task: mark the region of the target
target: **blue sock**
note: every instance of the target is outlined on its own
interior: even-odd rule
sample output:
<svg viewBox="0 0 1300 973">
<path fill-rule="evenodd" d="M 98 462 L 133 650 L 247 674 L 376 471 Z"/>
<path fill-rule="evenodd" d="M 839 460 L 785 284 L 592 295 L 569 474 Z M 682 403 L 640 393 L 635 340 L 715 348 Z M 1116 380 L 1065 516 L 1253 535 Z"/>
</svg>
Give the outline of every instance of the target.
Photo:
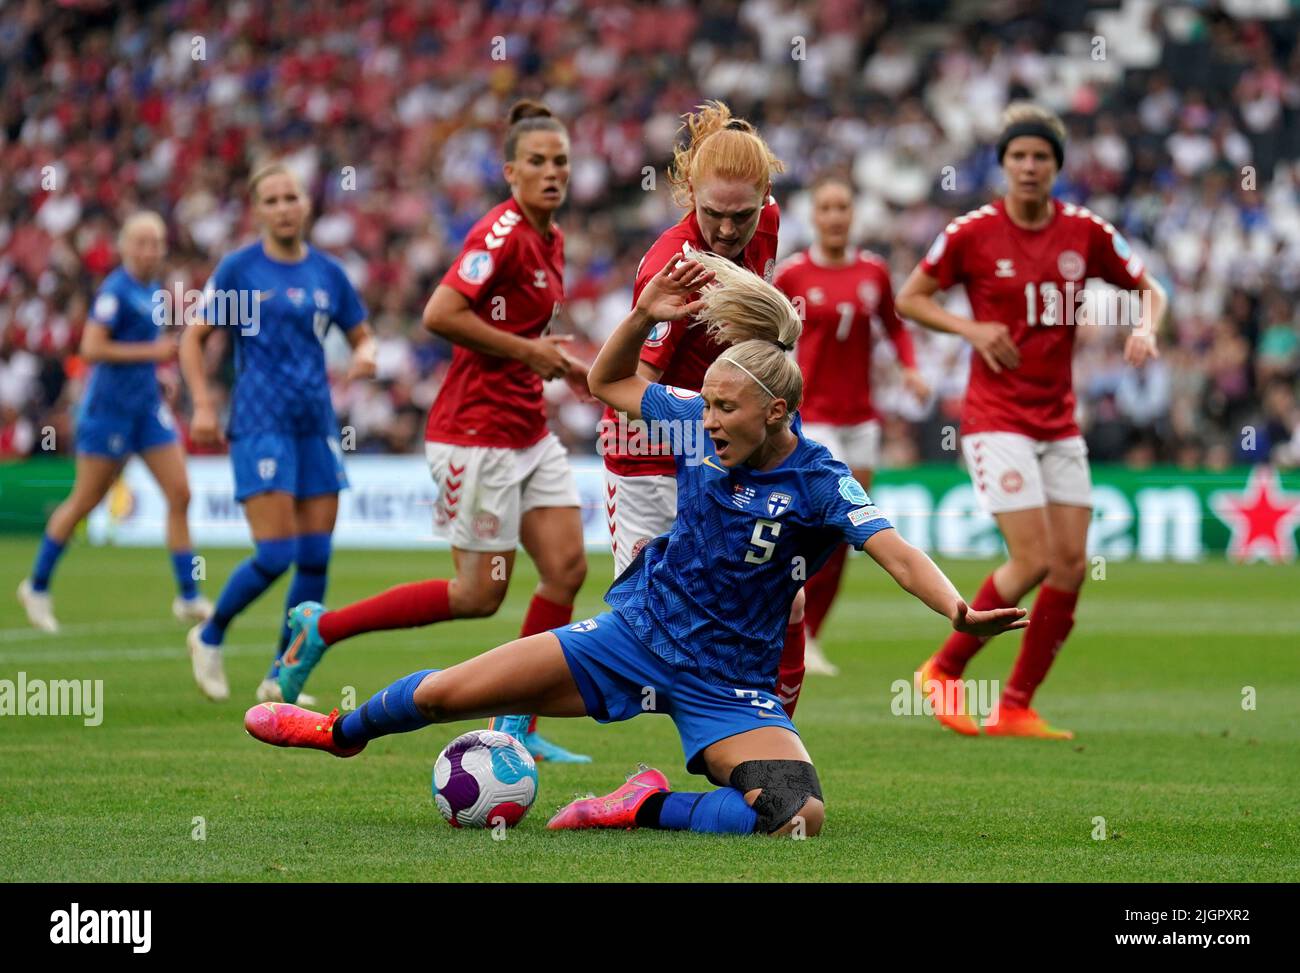
<svg viewBox="0 0 1300 973">
<path fill-rule="evenodd" d="M 439 670 L 427 669 L 415 672 L 400 679 L 375 695 L 358 709 L 349 713 L 335 725 L 335 741 L 345 746 L 353 746 L 386 735 L 417 730 L 431 723 L 420 711 L 413 698 L 417 687 L 428 674 Z"/>
<path fill-rule="evenodd" d="M 207 622 L 200 634 L 202 641 L 213 646 L 220 645 L 224 638 L 225 631 L 235 616 L 263 593 L 291 565 L 296 544 L 294 538 L 279 538 L 256 542 L 254 554 L 239 565 L 227 581 L 217 601 L 212 618 Z"/>
<path fill-rule="evenodd" d="M 33 590 L 37 592 L 44 592 L 48 590 L 50 579 L 59 558 L 64 551 L 65 545 L 54 541 L 47 534 L 43 534 L 42 538 L 31 573 L 31 582 Z"/>
<path fill-rule="evenodd" d="M 287 618 L 289 610 L 304 601 L 315 601 L 323 603 L 326 591 L 328 566 L 331 552 L 331 535 L 327 533 L 303 534 L 297 538 L 296 557 L 296 570 L 287 594 L 285 617 L 277 652 L 277 660 L 287 649 L 290 636 L 290 630 Z"/>
<path fill-rule="evenodd" d="M 194 561 L 194 556 L 191 550 L 171 552 L 171 559 L 174 575 L 180 596 L 185 599 L 194 599 L 198 593 L 197 585 L 193 575 Z"/>
<path fill-rule="evenodd" d="M 741 792 L 733 788 L 721 788 L 707 793 L 671 792 L 666 795 L 660 810 L 658 828 L 666 830 L 688 830 L 699 833 L 722 834 L 749 834 L 754 832 L 758 815 L 745 800 Z"/>
</svg>

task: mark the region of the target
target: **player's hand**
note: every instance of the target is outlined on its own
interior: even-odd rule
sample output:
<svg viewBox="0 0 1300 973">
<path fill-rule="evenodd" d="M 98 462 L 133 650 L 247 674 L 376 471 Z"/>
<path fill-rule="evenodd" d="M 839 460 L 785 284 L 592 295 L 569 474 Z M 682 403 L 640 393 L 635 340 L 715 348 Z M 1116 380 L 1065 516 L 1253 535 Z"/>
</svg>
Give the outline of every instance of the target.
<svg viewBox="0 0 1300 973">
<path fill-rule="evenodd" d="M 352 354 L 347 377 L 348 381 L 374 378 L 376 374 L 376 363 L 375 350 L 373 344 L 367 343 L 357 347 Z"/>
<path fill-rule="evenodd" d="M 562 345 L 573 341 L 573 336 L 561 334 L 546 334 L 530 341 L 530 353 L 525 360 L 529 367 L 545 380 L 549 380 L 566 376 L 572 367 L 573 359 L 564 352 Z"/>
<path fill-rule="evenodd" d="M 179 346 L 178 340 L 170 334 L 164 334 L 154 339 L 151 345 L 152 360 L 157 363 L 164 363 L 172 361 L 177 357 Z"/>
<path fill-rule="evenodd" d="M 212 447 L 221 445 L 224 440 L 216 414 L 216 410 L 209 406 L 200 406 L 195 408 L 194 413 L 190 426 L 190 437 L 197 445 Z"/>
<path fill-rule="evenodd" d="M 1019 366 L 1020 360 L 1019 351 L 1010 336 L 1010 330 L 1002 323 L 977 321 L 970 330 L 968 339 L 977 353 L 981 356 L 991 371 L 998 375 L 1004 368 L 1013 369 Z"/>
<path fill-rule="evenodd" d="M 924 402 L 928 400 L 931 390 L 918 370 L 914 368 L 902 368 L 902 381 L 905 389 L 919 402 Z"/>
<path fill-rule="evenodd" d="M 570 388 L 581 402 L 593 402 L 597 401 L 590 391 L 587 379 L 589 367 L 586 363 L 572 356 L 562 352 L 569 363 L 570 369 L 564 377 Z"/>
<path fill-rule="evenodd" d="M 716 275 L 692 259 L 675 256 L 650 280 L 642 291 L 635 307 L 654 321 L 676 321 L 696 313 L 704 307 L 702 299 L 690 300 L 691 296 L 714 281 Z"/>
<path fill-rule="evenodd" d="M 1007 631 L 1027 628 L 1029 623 L 1025 609 L 1012 607 L 980 611 L 971 610 L 964 601 L 959 598 L 951 618 L 952 626 L 955 631 L 980 637 L 991 637 Z"/>
<path fill-rule="evenodd" d="M 1135 331 L 1127 338 L 1124 351 L 1124 359 L 1127 364 L 1137 368 L 1142 367 L 1147 361 L 1159 359 L 1159 350 L 1154 335 L 1142 329 L 1142 331 Z"/>
</svg>

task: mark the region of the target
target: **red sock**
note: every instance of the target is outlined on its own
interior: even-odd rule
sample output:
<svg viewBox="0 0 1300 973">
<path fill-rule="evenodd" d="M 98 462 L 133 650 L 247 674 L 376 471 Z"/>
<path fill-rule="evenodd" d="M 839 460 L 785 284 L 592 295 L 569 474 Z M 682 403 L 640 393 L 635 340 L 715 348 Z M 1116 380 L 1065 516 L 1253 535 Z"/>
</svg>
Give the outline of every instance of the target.
<svg viewBox="0 0 1300 973">
<path fill-rule="evenodd" d="M 778 679 L 775 691 L 789 717 L 793 718 L 797 704 L 805 674 L 804 652 L 805 648 L 805 621 L 794 624 L 787 625 L 784 646 L 779 665 Z"/>
<path fill-rule="evenodd" d="M 822 567 L 805 583 L 805 624 L 808 630 L 814 637 L 818 635 L 840 586 L 848 551 L 848 544 L 841 544 Z"/>
<path fill-rule="evenodd" d="M 573 605 L 561 605 L 535 594 L 531 600 L 522 625 L 520 637 L 525 637 L 547 631 L 569 623 L 572 619 Z M 537 718 L 534 714 L 528 727 L 528 733 L 536 731 Z"/>
<path fill-rule="evenodd" d="M 961 633 L 953 632 L 944 643 L 938 655 L 937 662 L 938 668 L 951 675 L 960 676 L 970 660 L 988 639 Z M 993 574 L 990 574 L 984 581 L 976 596 L 969 607 L 974 610 L 984 611 L 998 608 L 1013 607 L 1013 603 L 1006 601 L 998 591 L 994 583 Z"/>
<path fill-rule="evenodd" d="M 1030 623 L 1025 632 L 1021 648 L 1002 696 L 1002 705 L 1012 707 L 1028 707 L 1035 691 L 1045 678 L 1057 653 L 1072 629 L 1078 593 L 1053 588 L 1043 584 L 1030 613 Z"/>
<path fill-rule="evenodd" d="M 451 618 L 448 589 L 449 582 L 443 578 L 399 585 L 380 594 L 341 608 L 324 612 L 318 621 L 318 630 L 323 640 L 329 645 L 358 634 L 374 631 L 422 626 Z"/>
</svg>

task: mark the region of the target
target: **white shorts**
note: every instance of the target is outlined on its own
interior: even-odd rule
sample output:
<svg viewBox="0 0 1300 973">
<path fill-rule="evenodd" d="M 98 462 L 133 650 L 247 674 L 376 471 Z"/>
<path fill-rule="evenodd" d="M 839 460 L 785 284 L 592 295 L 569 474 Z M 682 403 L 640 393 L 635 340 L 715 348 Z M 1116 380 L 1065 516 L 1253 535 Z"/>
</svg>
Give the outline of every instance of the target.
<svg viewBox="0 0 1300 973">
<path fill-rule="evenodd" d="M 1048 503 L 1091 507 L 1091 481 L 1085 441 L 1080 435 L 1058 440 L 1040 441 L 1018 433 L 1002 432 L 985 432 L 962 437 L 962 449 L 981 507 L 990 515 L 1043 507 Z"/>
<path fill-rule="evenodd" d="M 456 549 L 479 552 L 513 551 L 518 547 L 521 515 L 532 509 L 546 507 L 579 507 L 580 500 L 565 450 L 554 433 L 548 433 L 542 440 L 524 449 L 460 445 L 426 442 L 426 456 L 438 494 L 434 511 L 434 535 L 449 542 Z"/>
<path fill-rule="evenodd" d="M 615 576 L 619 575 L 630 565 L 647 541 L 671 529 L 677 515 L 677 479 L 670 475 L 625 476 L 613 473 L 606 469 L 605 474 L 606 488 L 605 503 L 615 565 Z"/>
<path fill-rule="evenodd" d="M 863 423 L 852 425 L 838 425 L 819 423 L 805 423 L 802 428 L 804 436 L 827 447 L 834 458 L 854 470 L 875 470 L 879 467 L 881 436 L 881 426 L 878 420 L 869 420 Z"/>
</svg>

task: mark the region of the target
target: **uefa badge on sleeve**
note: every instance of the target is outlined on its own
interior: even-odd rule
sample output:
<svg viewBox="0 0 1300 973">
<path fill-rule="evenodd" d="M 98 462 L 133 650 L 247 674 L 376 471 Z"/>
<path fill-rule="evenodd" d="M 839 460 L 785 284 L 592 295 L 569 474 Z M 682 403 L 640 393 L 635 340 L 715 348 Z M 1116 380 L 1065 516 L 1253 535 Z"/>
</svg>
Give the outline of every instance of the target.
<svg viewBox="0 0 1300 973">
<path fill-rule="evenodd" d="M 844 476 L 839 479 L 839 492 L 842 498 L 848 502 L 857 506 L 867 505 L 870 500 L 865 490 L 853 476 Z"/>
<path fill-rule="evenodd" d="M 474 250 L 467 253 L 461 258 L 458 273 L 462 280 L 472 285 L 479 285 L 490 277 L 494 268 L 494 262 L 491 254 L 484 250 Z"/>
<path fill-rule="evenodd" d="M 947 236 L 947 232 L 945 231 L 940 233 L 935 239 L 926 255 L 925 260 L 933 265 L 939 261 L 946 249 Z"/>
<path fill-rule="evenodd" d="M 644 342 L 645 347 L 654 348 L 662 346 L 668 335 L 671 329 L 671 322 L 662 321 L 655 324 Z"/>
<path fill-rule="evenodd" d="M 91 317 L 102 323 L 111 322 L 115 315 L 119 306 L 119 299 L 111 293 L 102 293 L 96 299 Z"/>
</svg>

